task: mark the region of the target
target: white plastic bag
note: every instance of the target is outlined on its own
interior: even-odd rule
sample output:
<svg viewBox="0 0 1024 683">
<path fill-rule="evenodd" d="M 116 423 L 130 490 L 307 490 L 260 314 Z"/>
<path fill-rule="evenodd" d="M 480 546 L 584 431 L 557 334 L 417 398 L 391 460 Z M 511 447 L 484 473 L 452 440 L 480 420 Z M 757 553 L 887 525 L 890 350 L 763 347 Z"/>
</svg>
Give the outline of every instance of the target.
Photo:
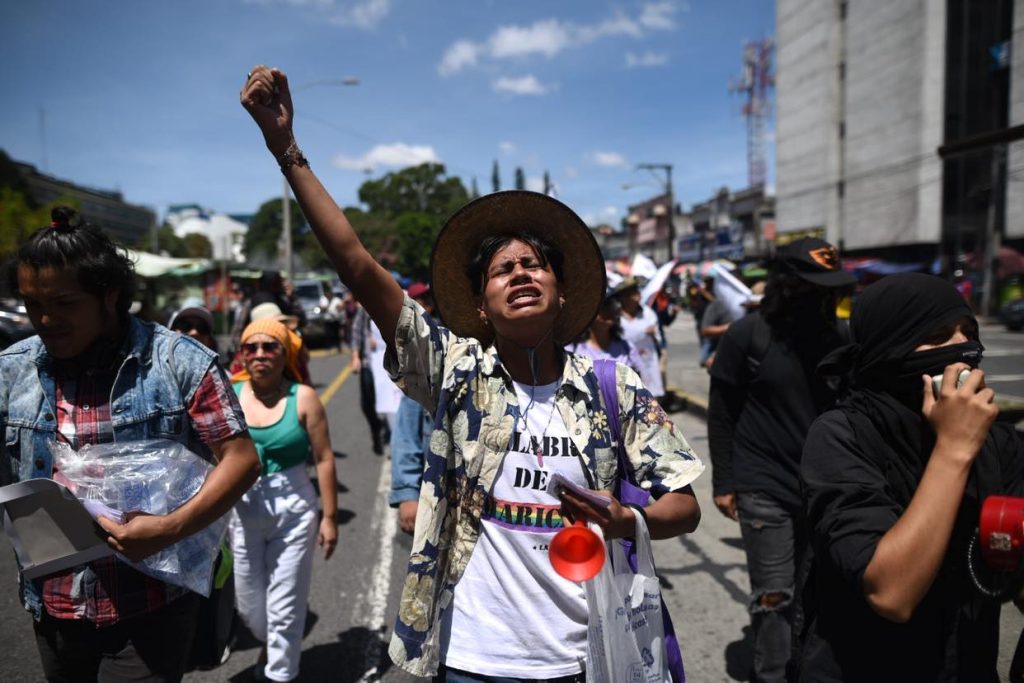
<svg viewBox="0 0 1024 683">
<path fill-rule="evenodd" d="M 586 596 L 589 614 L 586 677 L 587 683 L 671 683 L 665 648 L 660 586 L 655 573 L 650 537 L 645 521 L 636 514 L 636 541 L 638 572 L 632 573 L 619 539 L 608 541 L 610 559 L 595 578 L 585 583 Z"/>
<path fill-rule="evenodd" d="M 181 506 L 199 491 L 213 466 L 180 444 L 169 440 L 153 439 L 84 446 L 77 452 L 65 443 L 53 442 L 49 445 L 57 472 L 54 478 L 69 489 L 94 516 L 100 514 L 121 522 L 125 513 L 140 511 L 156 515 L 166 515 Z M 118 559 L 156 579 L 185 588 L 209 597 L 215 561 L 229 518 L 225 515 L 210 526 L 139 562 L 134 562 L 119 554 Z"/>
</svg>

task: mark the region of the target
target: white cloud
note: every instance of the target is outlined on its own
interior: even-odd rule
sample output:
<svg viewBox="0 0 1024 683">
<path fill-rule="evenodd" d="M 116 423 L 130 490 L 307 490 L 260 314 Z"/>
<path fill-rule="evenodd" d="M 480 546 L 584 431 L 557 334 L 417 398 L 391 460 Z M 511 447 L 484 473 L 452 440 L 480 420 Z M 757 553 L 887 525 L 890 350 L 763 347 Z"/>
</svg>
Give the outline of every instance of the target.
<svg viewBox="0 0 1024 683">
<path fill-rule="evenodd" d="M 536 192 L 544 192 L 544 181 L 543 177 L 531 176 L 526 178 L 526 189 Z"/>
<path fill-rule="evenodd" d="M 499 148 L 502 153 L 511 155 L 517 151 L 517 147 L 514 143 L 507 141 L 503 141 L 499 143 Z"/>
<path fill-rule="evenodd" d="M 448 76 L 458 72 L 464 68 L 474 66 L 477 62 L 481 53 L 485 47 L 467 40 L 460 40 L 449 47 L 446 51 L 438 68 L 439 74 L 443 76 Z"/>
<path fill-rule="evenodd" d="M 357 170 L 362 171 L 381 167 L 396 168 L 404 168 L 430 162 L 435 163 L 441 161 L 432 147 L 427 145 L 408 145 L 404 143 L 394 143 L 387 145 L 378 145 L 374 147 L 361 157 L 356 158 L 340 155 L 334 158 L 332 162 L 334 166 L 348 170 Z"/>
<path fill-rule="evenodd" d="M 390 13 L 391 7 L 391 0 L 365 0 L 361 2 L 353 3 L 340 7 L 340 11 L 331 18 L 332 23 L 345 26 L 353 26 L 363 29 L 372 29 Z"/>
<path fill-rule="evenodd" d="M 615 224 L 620 214 L 620 209 L 613 206 L 608 206 L 600 210 L 587 212 L 581 215 L 582 220 L 589 226 L 595 226 L 606 223 Z"/>
<path fill-rule="evenodd" d="M 580 47 L 612 36 L 627 36 L 638 39 L 643 38 L 648 31 L 672 30 L 676 25 L 674 16 L 678 8 L 676 2 L 665 0 L 644 3 L 640 14 L 635 17 L 619 12 L 609 18 L 589 24 L 578 24 L 553 18 L 536 21 L 530 25 L 508 25 L 499 27 L 483 43 L 460 38 L 446 50 L 438 67 L 441 76 L 450 76 L 466 68 L 474 66 L 485 56 L 493 60 L 512 59 L 540 55 L 549 59 L 568 49 Z"/>
<path fill-rule="evenodd" d="M 590 162 L 596 165 L 609 168 L 626 168 L 630 166 L 624 156 L 616 152 L 596 151 L 589 154 L 588 158 Z"/>
<path fill-rule="evenodd" d="M 528 95 L 535 96 L 547 94 L 553 87 L 540 83 L 533 75 L 519 77 L 503 77 L 496 80 L 492 83 L 493 89 L 498 92 L 505 92 L 516 95 Z"/>
<path fill-rule="evenodd" d="M 555 19 L 535 22 L 531 27 L 507 26 L 501 27 L 488 40 L 491 55 L 496 58 L 512 57 L 538 53 L 550 58 L 567 47 L 571 42 L 570 27 Z"/>
<path fill-rule="evenodd" d="M 639 21 L 644 27 L 653 30 L 673 30 L 676 26 L 675 18 L 674 16 L 677 10 L 676 3 L 669 1 L 664 1 L 660 2 L 645 3 Z"/>
<path fill-rule="evenodd" d="M 639 55 L 629 52 L 626 55 L 626 68 L 653 67 L 662 66 L 668 63 L 669 57 L 668 52 L 658 53 L 651 51 L 647 51 Z"/>
<path fill-rule="evenodd" d="M 281 4 L 322 13 L 331 24 L 358 28 L 365 30 L 373 29 L 390 14 L 392 7 L 392 0 L 244 0 L 248 3 L 266 5 Z"/>
</svg>

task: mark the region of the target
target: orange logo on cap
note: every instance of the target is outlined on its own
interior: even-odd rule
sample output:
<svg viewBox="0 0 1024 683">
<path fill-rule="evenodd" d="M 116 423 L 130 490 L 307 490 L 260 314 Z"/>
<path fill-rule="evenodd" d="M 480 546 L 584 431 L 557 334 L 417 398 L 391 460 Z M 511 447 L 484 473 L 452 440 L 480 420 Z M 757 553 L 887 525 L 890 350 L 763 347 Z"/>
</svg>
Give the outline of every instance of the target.
<svg viewBox="0 0 1024 683">
<path fill-rule="evenodd" d="M 814 261 L 823 267 L 832 270 L 838 269 L 838 255 L 837 250 L 833 247 L 823 247 L 810 250 L 809 255 Z"/>
</svg>

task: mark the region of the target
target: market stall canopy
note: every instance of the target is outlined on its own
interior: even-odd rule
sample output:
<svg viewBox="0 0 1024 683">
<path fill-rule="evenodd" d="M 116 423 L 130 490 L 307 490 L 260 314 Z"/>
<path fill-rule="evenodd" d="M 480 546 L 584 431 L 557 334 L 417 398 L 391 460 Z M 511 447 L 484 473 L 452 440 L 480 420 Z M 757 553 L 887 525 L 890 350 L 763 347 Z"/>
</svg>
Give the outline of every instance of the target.
<svg viewBox="0 0 1024 683">
<path fill-rule="evenodd" d="M 177 258 L 158 255 L 145 252 L 136 251 L 128 249 L 126 253 L 135 266 L 135 271 L 140 277 L 149 278 L 154 278 L 170 274 L 185 274 L 201 272 L 211 266 L 211 260 L 199 258 Z"/>
</svg>

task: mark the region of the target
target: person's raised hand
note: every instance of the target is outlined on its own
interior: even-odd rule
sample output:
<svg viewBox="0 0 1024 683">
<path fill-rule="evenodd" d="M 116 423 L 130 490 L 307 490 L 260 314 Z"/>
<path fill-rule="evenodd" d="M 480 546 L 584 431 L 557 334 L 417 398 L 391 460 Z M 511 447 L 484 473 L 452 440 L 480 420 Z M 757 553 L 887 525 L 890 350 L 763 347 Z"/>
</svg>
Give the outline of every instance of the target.
<svg viewBox="0 0 1024 683">
<path fill-rule="evenodd" d="M 241 104 L 250 114 L 261 130 L 268 148 L 277 158 L 284 154 L 293 141 L 292 125 L 293 117 L 293 105 L 286 74 L 278 69 L 257 65 L 249 73 L 240 93 Z"/>
<path fill-rule="evenodd" d="M 998 414 L 998 408 L 994 403 L 994 391 L 984 385 L 984 372 L 979 369 L 973 369 L 961 386 L 957 388 L 957 378 L 961 371 L 970 368 L 966 364 L 958 363 L 947 366 L 944 371 L 941 389 L 937 400 L 934 394 L 932 377 L 923 375 L 923 395 L 922 412 L 936 433 L 936 451 L 947 453 L 961 462 L 971 463 L 983 445 L 992 424 Z"/>
</svg>

